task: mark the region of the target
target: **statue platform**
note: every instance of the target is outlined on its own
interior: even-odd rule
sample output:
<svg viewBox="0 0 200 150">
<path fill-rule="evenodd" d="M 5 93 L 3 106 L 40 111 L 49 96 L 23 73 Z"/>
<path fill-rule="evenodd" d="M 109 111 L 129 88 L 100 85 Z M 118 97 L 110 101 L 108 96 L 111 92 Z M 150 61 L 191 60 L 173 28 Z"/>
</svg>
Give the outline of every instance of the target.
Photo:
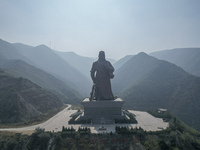
<svg viewBox="0 0 200 150">
<path fill-rule="evenodd" d="M 90 101 L 89 98 L 85 98 L 81 103 L 82 104 L 84 108 L 84 112 L 81 117 L 81 119 L 91 119 L 93 124 L 111 124 L 115 122 L 115 119 L 124 119 L 125 117 L 125 116 L 122 111 L 122 107 L 125 101 L 121 100 L 123 99 L 118 98 L 114 100 L 104 100 L 98 101 L 94 100 Z"/>
</svg>

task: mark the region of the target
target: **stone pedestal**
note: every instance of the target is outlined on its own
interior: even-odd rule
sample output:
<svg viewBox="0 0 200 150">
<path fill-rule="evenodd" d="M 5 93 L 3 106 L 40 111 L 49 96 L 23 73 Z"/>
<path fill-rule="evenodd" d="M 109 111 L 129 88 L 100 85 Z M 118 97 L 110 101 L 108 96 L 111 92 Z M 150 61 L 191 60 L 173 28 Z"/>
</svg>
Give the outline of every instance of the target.
<svg viewBox="0 0 200 150">
<path fill-rule="evenodd" d="M 121 100 L 123 99 L 118 98 L 114 100 L 110 100 L 94 101 L 96 100 L 90 101 L 89 98 L 85 98 L 81 103 L 82 104 L 84 108 L 84 112 L 82 116 L 81 115 L 81 119 L 92 119 L 92 123 L 95 124 L 109 124 L 114 123 L 115 119 L 124 119 L 125 117 L 125 116 L 122 111 L 122 107 L 125 101 Z"/>
</svg>

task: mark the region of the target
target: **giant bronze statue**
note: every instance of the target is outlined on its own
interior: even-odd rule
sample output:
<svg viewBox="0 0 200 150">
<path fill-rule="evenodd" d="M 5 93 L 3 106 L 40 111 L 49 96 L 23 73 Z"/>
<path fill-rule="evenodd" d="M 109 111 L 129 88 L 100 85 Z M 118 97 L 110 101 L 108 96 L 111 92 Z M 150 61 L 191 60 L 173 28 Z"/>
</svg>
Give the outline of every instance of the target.
<svg viewBox="0 0 200 150">
<path fill-rule="evenodd" d="M 114 73 L 114 69 L 110 62 L 105 59 L 105 55 L 104 51 L 100 51 L 99 53 L 99 57 L 97 61 L 93 63 L 91 70 L 91 77 L 93 81 L 94 84 L 92 90 L 90 98 L 90 100 L 114 100 L 114 97 L 112 92 L 110 79 L 114 78 L 113 71 Z"/>
</svg>

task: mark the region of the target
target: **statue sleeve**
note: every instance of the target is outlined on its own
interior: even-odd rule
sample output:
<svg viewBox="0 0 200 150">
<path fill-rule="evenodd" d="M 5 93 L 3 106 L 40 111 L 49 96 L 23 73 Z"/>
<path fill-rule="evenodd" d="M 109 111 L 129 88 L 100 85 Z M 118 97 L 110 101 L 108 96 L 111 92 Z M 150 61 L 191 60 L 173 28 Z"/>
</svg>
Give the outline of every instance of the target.
<svg viewBox="0 0 200 150">
<path fill-rule="evenodd" d="M 114 76 L 113 71 L 114 73 L 114 68 L 110 62 L 108 62 L 108 69 L 109 75 L 111 79 L 115 77 Z"/>
<path fill-rule="evenodd" d="M 109 66 L 109 70 L 110 72 L 114 72 L 114 68 L 110 62 L 108 62 Z"/>
<path fill-rule="evenodd" d="M 92 80 L 93 80 L 93 83 L 95 83 L 95 63 L 93 63 L 92 67 L 90 72 Z"/>
</svg>

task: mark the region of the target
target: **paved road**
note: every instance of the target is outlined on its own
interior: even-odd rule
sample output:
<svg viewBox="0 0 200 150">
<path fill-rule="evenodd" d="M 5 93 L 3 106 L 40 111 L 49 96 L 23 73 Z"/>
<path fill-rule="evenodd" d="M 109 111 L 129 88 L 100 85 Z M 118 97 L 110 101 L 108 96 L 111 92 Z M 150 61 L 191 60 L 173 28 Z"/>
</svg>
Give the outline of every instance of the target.
<svg viewBox="0 0 200 150">
<path fill-rule="evenodd" d="M 0 129 L 0 131 L 32 131 L 34 130 L 38 127 L 43 128 L 45 128 L 45 131 L 60 131 L 62 130 L 62 126 L 64 126 L 68 125 L 68 120 L 70 119 L 70 115 L 74 113 L 75 112 L 77 111 L 75 110 L 70 110 L 71 105 L 67 105 L 69 106 L 65 108 L 65 109 L 58 113 L 54 116 L 45 122 L 40 124 L 26 127 L 14 128 L 8 128 Z"/>
<path fill-rule="evenodd" d="M 68 120 L 70 119 L 70 115 L 76 112 L 76 110 L 74 110 L 68 109 L 72 106 L 70 105 L 62 111 L 57 114 L 45 122 L 37 125 L 27 127 L 17 128 L 8 128 L 0 129 L 0 131 L 9 131 L 26 133 L 34 131 L 37 127 L 44 128 L 45 128 L 45 131 L 50 131 L 54 132 L 61 131 L 63 126 L 65 127 L 69 127 L 73 126 L 76 130 L 80 127 L 90 127 L 92 133 L 112 132 L 115 132 L 115 126 L 127 126 L 135 128 L 136 127 L 140 127 L 147 131 L 158 131 L 164 129 L 165 129 L 168 127 L 168 123 L 164 122 L 163 121 L 162 119 L 153 117 L 153 116 L 146 112 L 141 111 L 137 111 L 129 110 L 131 112 L 135 114 L 136 115 L 136 119 L 138 122 L 138 124 L 114 124 L 104 125 L 104 128 L 105 126 L 106 130 L 99 130 L 99 128 L 103 126 L 100 125 L 87 124 L 81 125 L 68 125 Z"/>
</svg>

